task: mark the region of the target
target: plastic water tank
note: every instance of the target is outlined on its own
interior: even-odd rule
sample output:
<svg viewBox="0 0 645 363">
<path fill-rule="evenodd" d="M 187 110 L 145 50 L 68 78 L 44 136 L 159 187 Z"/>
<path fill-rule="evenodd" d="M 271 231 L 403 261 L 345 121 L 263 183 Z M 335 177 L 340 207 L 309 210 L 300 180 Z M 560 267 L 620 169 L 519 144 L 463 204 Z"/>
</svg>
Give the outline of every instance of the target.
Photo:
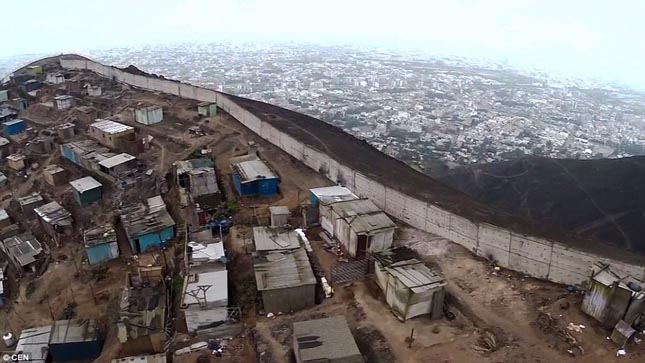
<svg viewBox="0 0 645 363">
<path fill-rule="evenodd" d="M 14 337 L 11 333 L 7 333 L 3 335 L 3 340 L 6 347 L 11 347 L 16 343 Z"/>
</svg>

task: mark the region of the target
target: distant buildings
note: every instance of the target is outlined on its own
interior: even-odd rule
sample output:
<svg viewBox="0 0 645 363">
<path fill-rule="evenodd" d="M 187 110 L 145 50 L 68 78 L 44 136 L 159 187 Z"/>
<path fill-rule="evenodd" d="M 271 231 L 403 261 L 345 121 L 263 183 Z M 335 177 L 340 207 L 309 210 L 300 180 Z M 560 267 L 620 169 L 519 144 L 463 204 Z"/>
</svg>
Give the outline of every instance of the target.
<svg viewBox="0 0 645 363">
<path fill-rule="evenodd" d="M 293 323 L 293 348 L 295 357 L 297 363 L 317 363 L 321 362 L 338 363 L 362 363 L 364 360 L 360 352 L 344 316 L 336 316 L 334 317 L 296 322 Z"/>
<path fill-rule="evenodd" d="M 65 82 L 64 74 L 56 72 L 54 73 L 47 73 L 46 76 L 45 81 L 46 83 L 55 84 L 60 84 Z"/>
<path fill-rule="evenodd" d="M 243 197 L 255 197 L 253 196 L 268 197 L 277 194 L 278 190 L 278 177 L 265 163 L 254 155 L 248 155 L 231 159 L 231 167 L 233 171 L 232 176 L 233 183 L 238 194 Z"/>
<path fill-rule="evenodd" d="M 139 107 L 135 109 L 135 118 L 136 122 L 146 125 L 150 125 L 158 123 L 163 120 L 163 110 L 161 106 L 151 105 L 153 106 L 149 106 Z"/>
<path fill-rule="evenodd" d="M 173 239 L 176 234 L 176 226 L 174 221 L 167 210 L 161 195 L 147 199 L 146 203 L 139 203 L 123 208 L 121 212 L 120 218 L 123 229 L 134 254 L 143 253 L 149 250 L 157 250 L 162 248 L 168 240 Z"/>
</svg>

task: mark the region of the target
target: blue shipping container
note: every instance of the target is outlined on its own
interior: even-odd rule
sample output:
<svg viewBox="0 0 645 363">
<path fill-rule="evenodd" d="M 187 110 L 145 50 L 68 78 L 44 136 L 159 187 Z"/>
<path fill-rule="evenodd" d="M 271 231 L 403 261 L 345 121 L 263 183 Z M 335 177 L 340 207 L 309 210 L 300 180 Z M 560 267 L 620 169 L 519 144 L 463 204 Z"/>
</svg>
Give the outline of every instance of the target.
<svg viewBox="0 0 645 363">
<path fill-rule="evenodd" d="M 26 129 L 26 125 L 23 119 L 16 119 L 14 120 L 3 123 L 3 132 L 6 136 L 15 135 L 24 132 Z"/>
</svg>

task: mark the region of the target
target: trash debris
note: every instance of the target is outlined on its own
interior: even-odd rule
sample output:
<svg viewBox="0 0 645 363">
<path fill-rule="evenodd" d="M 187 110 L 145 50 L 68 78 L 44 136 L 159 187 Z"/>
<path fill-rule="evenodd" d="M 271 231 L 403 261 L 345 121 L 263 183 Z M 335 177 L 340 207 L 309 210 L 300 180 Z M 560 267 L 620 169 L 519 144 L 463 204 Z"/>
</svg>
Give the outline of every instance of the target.
<svg viewBox="0 0 645 363">
<path fill-rule="evenodd" d="M 579 325 L 575 325 L 571 323 L 565 328 L 559 326 L 558 321 L 552 317 L 549 313 L 540 310 L 536 323 L 544 333 L 552 333 L 561 340 L 569 344 L 569 350 L 578 349 L 581 355 L 584 354 L 584 349 L 578 340 L 566 330 L 582 331 L 582 329 Z"/>
<path fill-rule="evenodd" d="M 502 270 L 501 269 L 499 266 L 495 266 L 494 269 L 494 270 L 498 272 Z"/>
<path fill-rule="evenodd" d="M 321 277 L 321 282 L 326 299 L 332 297 L 334 293 L 334 289 L 330 286 L 326 278 L 325 277 Z"/>
<path fill-rule="evenodd" d="M 636 344 L 640 344 L 642 341 L 642 339 L 637 338 L 639 337 L 634 337 L 634 341 Z"/>
<path fill-rule="evenodd" d="M 273 318 L 275 315 L 271 312 L 270 312 L 265 316 L 268 318 Z"/>
<path fill-rule="evenodd" d="M 618 350 L 616 354 L 616 357 L 624 356 L 626 355 L 626 351 L 622 348 Z"/>
<path fill-rule="evenodd" d="M 473 350 L 484 352 L 492 352 L 498 349 L 497 340 L 495 336 L 492 332 L 488 331 L 483 331 L 483 334 L 480 335 L 476 343 L 471 346 Z"/>
<path fill-rule="evenodd" d="M 584 325 L 576 325 L 570 322 L 568 326 L 567 325 L 567 330 L 574 331 L 578 333 L 582 333 L 582 329 L 586 328 L 585 327 Z"/>
</svg>

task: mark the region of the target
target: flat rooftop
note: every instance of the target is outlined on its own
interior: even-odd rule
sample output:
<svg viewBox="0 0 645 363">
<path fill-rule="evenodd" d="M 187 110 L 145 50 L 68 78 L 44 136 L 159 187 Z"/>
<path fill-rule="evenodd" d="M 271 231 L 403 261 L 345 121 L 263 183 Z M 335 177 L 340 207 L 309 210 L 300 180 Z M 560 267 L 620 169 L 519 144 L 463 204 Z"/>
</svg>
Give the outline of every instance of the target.
<svg viewBox="0 0 645 363">
<path fill-rule="evenodd" d="M 102 187 L 102 184 L 92 177 L 88 176 L 86 177 L 74 180 L 69 183 L 73 188 L 81 194 L 94 189 Z"/>
<path fill-rule="evenodd" d="M 261 160 L 256 158 L 257 159 L 238 161 L 240 162 L 233 162 L 232 165 L 233 172 L 239 176 L 240 180 L 244 183 L 252 182 L 257 180 L 266 179 L 276 179 L 277 177 L 265 163 Z"/>
<path fill-rule="evenodd" d="M 134 131 L 134 127 L 120 123 L 111 120 L 103 119 L 98 119 L 93 123 L 89 127 L 95 128 L 105 133 L 114 135 L 115 134 L 123 133 L 125 132 Z"/>
<path fill-rule="evenodd" d="M 335 316 L 335 317 L 297 322 L 293 322 L 294 348 L 294 352 L 301 362 L 327 362 L 331 361 L 354 362 L 363 362 L 361 354 L 344 316 Z"/>
<path fill-rule="evenodd" d="M 266 251 L 289 250 L 300 248 L 300 242 L 297 233 L 294 231 L 289 231 L 278 228 L 272 228 L 263 226 L 253 228 L 253 237 L 256 251 L 261 252 Z"/>
</svg>

